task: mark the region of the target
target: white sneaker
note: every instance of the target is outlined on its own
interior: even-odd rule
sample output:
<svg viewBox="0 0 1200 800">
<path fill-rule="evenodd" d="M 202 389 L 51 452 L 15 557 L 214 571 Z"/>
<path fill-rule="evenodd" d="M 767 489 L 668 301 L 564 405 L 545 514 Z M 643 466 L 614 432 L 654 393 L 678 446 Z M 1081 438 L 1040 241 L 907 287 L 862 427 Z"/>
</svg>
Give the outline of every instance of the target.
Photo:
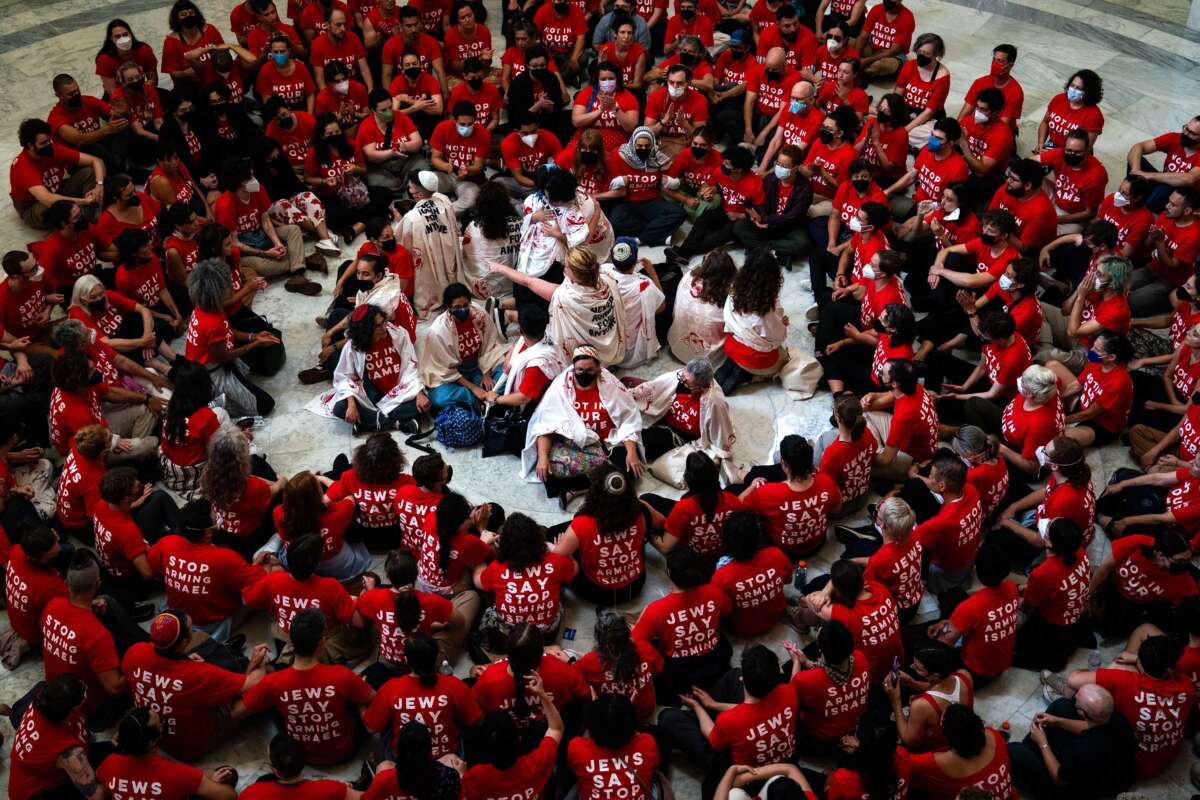
<svg viewBox="0 0 1200 800">
<path fill-rule="evenodd" d="M 814 322 L 819 320 L 820 316 L 820 306 L 814 305 L 807 310 L 805 315 L 807 320 Z"/>
<path fill-rule="evenodd" d="M 340 255 L 340 249 L 332 239 L 332 234 L 330 238 L 322 239 L 315 243 L 315 248 L 329 254 L 336 255 Z"/>
</svg>

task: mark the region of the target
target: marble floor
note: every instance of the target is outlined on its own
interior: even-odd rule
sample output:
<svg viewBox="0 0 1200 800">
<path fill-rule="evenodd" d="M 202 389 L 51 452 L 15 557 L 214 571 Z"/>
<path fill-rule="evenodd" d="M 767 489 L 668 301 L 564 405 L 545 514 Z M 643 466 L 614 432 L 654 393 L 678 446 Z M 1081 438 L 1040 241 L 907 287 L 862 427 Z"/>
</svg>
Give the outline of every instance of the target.
<svg viewBox="0 0 1200 800">
<path fill-rule="evenodd" d="M 993 0 L 908 0 L 918 19 L 918 31 L 938 31 L 948 43 L 947 65 L 953 77 L 949 109 L 956 110 L 971 80 L 987 71 L 992 45 L 1012 41 L 1022 50 L 1015 71 L 1026 92 L 1025 118 L 1021 124 L 1021 148 L 1027 150 L 1045 105 L 1075 69 L 1089 66 L 1104 76 L 1106 127 L 1096 152 L 1109 168 L 1112 189 L 1118 181 L 1127 149 L 1135 142 L 1177 128 L 1197 111 L 1192 99 L 1200 95 L 1200 46 L 1113 13 L 1062 0 L 997 2 Z M 92 63 L 108 18 L 125 17 L 140 38 L 157 46 L 165 35 L 168 3 L 157 0 L 53 0 L 37 3 L 0 0 L 0 106 L 6 113 L 0 128 L 0 161 L 10 160 L 17 153 L 16 126 L 26 116 L 44 117 L 52 103 L 51 78 L 60 71 L 74 74 L 86 92 L 100 94 Z M 345 425 L 304 411 L 314 392 L 297 384 L 294 372 L 311 365 L 319 348 L 319 332 L 312 319 L 323 312 L 327 298 L 286 294 L 277 284 L 260 296 L 255 308 L 283 330 L 291 361 L 282 373 L 264 385 L 278 397 L 277 409 L 258 438 L 258 444 L 281 473 L 328 466 L 338 454 L 350 452 L 356 442 Z M 829 426 L 829 394 L 804 402 L 794 401 L 777 385 L 757 385 L 730 399 L 738 432 L 736 460 L 749 465 L 765 459 L 779 420 L 790 416 L 805 435 L 813 438 Z M 541 487 L 519 481 L 516 458 L 480 459 L 476 451 L 444 453 L 455 470 L 455 487 L 475 501 L 496 500 L 547 525 L 567 516 L 543 496 Z M 1036 674 L 1012 670 L 977 696 L 977 708 L 991 726 L 1008 723 L 1014 736 L 1024 736 L 1031 716 L 1043 708 Z M 234 764 L 240 769 L 243 784 L 264 770 L 269 724 L 262 718 L 248 723 L 215 748 L 204 765 Z M 1187 754 L 1143 789 L 1152 797 L 1178 797 L 1190 795 Z M 812 299 L 803 263 L 786 277 L 782 303 L 792 320 L 801 320 Z M 39 660 L 0 675 L 0 702 L 19 696 L 42 675 Z M 569 602 L 567 627 L 576 633 L 563 645 L 584 652 L 591 648 L 592 609 Z M 8 203 L 0 203 L 0 249 L 21 248 L 36 235 L 21 225 Z M 1097 487 L 1129 459 L 1119 446 L 1089 454 Z M 651 601 L 667 591 L 661 559 L 651 552 L 649 578 L 641 603 Z M 1072 23 L 1061 30 L 1023 17 L 1014 8 L 1034 5 Z M 234 0 L 200 0 L 205 13 L 225 31 Z M 676 791 L 690 800 L 699 790 L 690 768 L 676 770 Z M 832 543 L 810 562 L 810 574 L 824 572 L 841 549 Z M 634 373 L 646 378 L 679 366 L 663 355 Z M 812 342 L 802 325 L 793 325 L 788 344 L 811 350 Z M 1166 7 L 1183 1 L 1148 3 L 1137 0 L 1114 0 L 1116 6 Z M 647 477 L 641 490 L 678 495 Z M 248 634 L 251 642 L 265 634 L 264 625 L 251 625 Z M 1097 536 L 1093 564 L 1104 555 L 1105 539 Z M 357 775 L 356 761 L 329 774 Z M 781 653 L 784 630 L 766 638 Z M 493 21 L 500 19 L 498 1 L 487 0 Z M 7 170 L 0 171 L 0 187 L 7 194 Z M 1087 653 L 1076 655 L 1076 666 L 1083 666 Z M 332 277 L 322 281 L 328 291 Z"/>
</svg>

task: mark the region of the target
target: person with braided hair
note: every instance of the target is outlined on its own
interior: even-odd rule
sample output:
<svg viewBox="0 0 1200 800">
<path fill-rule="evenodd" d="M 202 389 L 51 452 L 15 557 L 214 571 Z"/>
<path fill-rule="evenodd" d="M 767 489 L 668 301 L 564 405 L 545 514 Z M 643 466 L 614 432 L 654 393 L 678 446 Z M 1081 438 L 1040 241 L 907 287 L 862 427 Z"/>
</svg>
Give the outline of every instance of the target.
<svg viewBox="0 0 1200 800">
<path fill-rule="evenodd" d="M 234 767 L 224 766 L 208 772 L 164 757 L 159 754 L 159 741 L 162 734 L 163 720 L 156 710 L 148 707 L 134 707 L 118 723 L 114 752 L 105 758 L 96 771 L 96 777 L 114 798 L 125 796 L 118 787 L 140 784 L 157 785 L 160 789 L 153 795 L 161 800 L 185 800 L 196 797 L 206 800 L 233 800 L 237 797 L 236 785 L 238 774 Z"/>
</svg>

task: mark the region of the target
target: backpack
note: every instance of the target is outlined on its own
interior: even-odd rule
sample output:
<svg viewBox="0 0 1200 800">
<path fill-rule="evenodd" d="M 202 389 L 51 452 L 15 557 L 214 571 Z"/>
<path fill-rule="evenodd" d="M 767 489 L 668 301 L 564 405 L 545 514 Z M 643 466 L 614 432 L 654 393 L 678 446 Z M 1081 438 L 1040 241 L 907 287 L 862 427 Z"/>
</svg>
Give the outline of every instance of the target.
<svg viewBox="0 0 1200 800">
<path fill-rule="evenodd" d="M 434 422 L 438 442 L 447 447 L 454 448 L 464 448 L 473 446 L 481 442 L 484 434 L 482 417 L 472 408 L 461 405 L 454 405 L 441 409 Z"/>
</svg>

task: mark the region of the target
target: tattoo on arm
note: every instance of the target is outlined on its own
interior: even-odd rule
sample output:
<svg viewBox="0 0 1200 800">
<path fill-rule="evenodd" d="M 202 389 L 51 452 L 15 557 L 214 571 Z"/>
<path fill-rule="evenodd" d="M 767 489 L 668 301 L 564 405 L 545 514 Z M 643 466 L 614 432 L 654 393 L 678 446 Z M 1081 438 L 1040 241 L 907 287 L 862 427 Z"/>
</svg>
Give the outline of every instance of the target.
<svg viewBox="0 0 1200 800">
<path fill-rule="evenodd" d="M 87 758 L 86 752 L 82 746 L 76 746 L 59 756 L 59 766 L 66 772 L 77 789 L 85 798 L 97 798 L 101 796 L 101 787 L 93 768 Z"/>
</svg>

